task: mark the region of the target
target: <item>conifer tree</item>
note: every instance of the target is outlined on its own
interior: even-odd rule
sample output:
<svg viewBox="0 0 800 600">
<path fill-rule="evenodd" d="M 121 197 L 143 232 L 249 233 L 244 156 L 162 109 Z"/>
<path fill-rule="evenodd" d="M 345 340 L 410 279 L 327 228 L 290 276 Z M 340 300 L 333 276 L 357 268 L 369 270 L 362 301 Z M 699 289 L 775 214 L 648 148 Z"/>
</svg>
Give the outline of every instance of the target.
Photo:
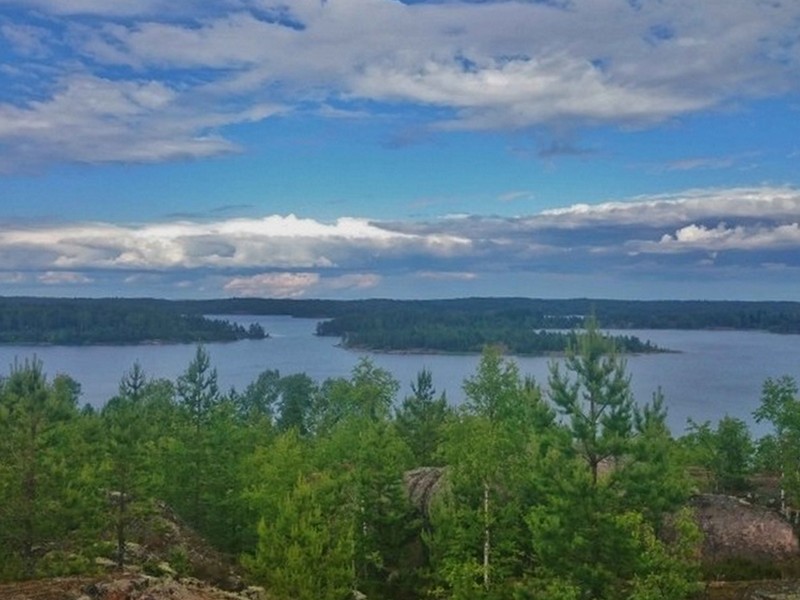
<svg viewBox="0 0 800 600">
<path fill-rule="evenodd" d="M 635 411 L 624 361 L 616 355 L 613 345 L 600 333 L 594 320 L 589 320 L 586 331 L 576 336 L 576 343 L 567 354 L 564 372 L 556 363 L 551 367 L 550 396 L 562 419 L 566 444 L 548 455 L 542 466 L 542 496 L 529 510 L 528 522 L 536 559 L 530 583 L 534 589 L 552 586 L 577 591 L 578 597 L 599 600 L 621 598 L 631 596 L 636 582 L 649 581 L 648 586 L 664 588 L 663 598 L 683 598 L 691 585 L 693 552 L 678 552 L 660 542 L 654 534 L 664 513 L 675 508 L 687 490 L 686 482 L 670 468 L 670 448 L 660 396 L 656 396 L 652 405 Z M 650 587 L 643 587 L 633 597 L 648 598 Z M 670 572 L 681 573 L 677 579 L 670 580 Z M 691 535 L 680 537 L 677 547 Z M 683 533 L 695 531 L 688 524 Z"/>
<path fill-rule="evenodd" d="M 405 398 L 395 415 L 395 424 L 400 435 L 412 450 L 417 466 L 431 466 L 441 464 L 442 458 L 436 454 L 442 441 L 445 423 L 452 413 L 449 407 L 444 393 L 437 395 L 434 387 L 430 370 L 423 369 L 411 385 L 412 395 Z"/>
<path fill-rule="evenodd" d="M 210 443 L 209 430 L 213 412 L 222 399 L 218 387 L 216 369 L 211 366 L 210 356 L 203 346 L 198 346 L 194 357 L 183 374 L 178 378 L 176 387 L 178 402 L 185 412 L 188 427 L 184 427 L 180 433 L 176 483 L 170 495 L 172 505 L 194 526 L 203 531 L 209 518 L 206 494 L 210 481 L 208 472 L 210 463 L 214 458 Z"/>
<path fill-rule="evenodd" d="M 68 506 L 66 492 L 68 475 L 63 467 L 69 453 L 63 443 L 66 423 L 77 417 L 77 388 L 71 380 L 61 377 L 58 385 L 47 381 L 41 361 L 34 359 L 14 364 L 9 375 L 0 386 L 0 448 L 3 458 L 0 469 L 0 553 L 7 552 L 5 565 L 0 570 L 8 576 L 34 577 L 38 561 L 36 547 L 45 541 L 62 538 L 68 533 L 63 528 L 71 522 L 63 517 Z"/>
<path fill-rule="evenodd" d="M 299 476 L 294 486 L 278 501 L 271 520 L 263 516 L 258 526 L 258 541 L 254 554 L 246 557 L 244 563 L 250 575 L 265 586 L 276 600 L 340 600 L 351 596 L 356 586 L 355 564 L 353 560 L 355 525 L 340 483 L 336 479 L 325 473 L 318 473 L 311 476 Z"/>
<path fill-rule="evenodd" d="M 309 435 L 311 428 L 311 413 L 314 401 L 318 391 L 316 383 L 305 373 L 298 373 L 281 378 L 280 385 L 279 415 L 276 424 L 279 431 L 285 432 L 291 429 L 295 429 L 299 435 L 304 436 Z"/>
<path fill-rule="evenodd" d="M 565 418 L 576 449 L 585 461 L 590 471 L 593 483 L 597 485 L 601 464 L 622 456 L 632 435 L 633 401 L 625 361 L 617 355 L 613 342 L 603 335 L 594 319 L 589 319 L 585 331 L 576 337 L 575 343 L 568 349 L 565 362 L 566 373 L 558 362 L 551 363 L 549 383 L 551 400 L 560 414 Z"/>
<path fill-rule="evenodd" d="M 103 451 L 102 474 L 106 482 L 106 500 L 110 510 L 116 544 L 116 560 L 118 569 L 123 569 L 125 565 L 128 530 L 133 519 L 146 513 L 150 507 L 154 488 L 153 472 L 156 467 L 152 447 L 147 445 L 148 435 L 148 423 L 145 409 L 150 383 L 139 363 L 135 362 L 131 369 L 123 375 L 120 381 L 118 394 L 107 402 L 100 413 L 103 429 Z"/>
</svg>

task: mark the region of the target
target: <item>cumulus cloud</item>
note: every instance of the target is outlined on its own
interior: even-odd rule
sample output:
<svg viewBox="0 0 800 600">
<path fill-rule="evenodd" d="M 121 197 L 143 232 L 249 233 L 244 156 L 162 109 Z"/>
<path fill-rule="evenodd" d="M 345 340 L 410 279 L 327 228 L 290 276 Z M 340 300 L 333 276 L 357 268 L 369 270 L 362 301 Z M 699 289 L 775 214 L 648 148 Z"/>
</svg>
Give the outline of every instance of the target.
<svg viewBox="0 0 800 600">
<path fill-rule="evenodd" d="M 796 88 L 800 59 L 794 27 L 800 15 L 800 4 L 735 1 L 708 4 L 678 0 L 637 4 L 606 0 L 570 4 L 568 10 L 542 2 L 451 2 L 406 4 L 392 0 L 351 0 L 344 2 L 245 0 L 167 2 L 163 0 L 0 0 L 0 4 L 16 8 L 1 26 L 23 68 L 4 72 L 0 84 L 26 91 L 12 103 L 0 105 L 0 143 L 8 147 L 5 171 L 38 162 L 162 161 L 222 154 L 239 149 L 228 133 L 230 126 L 300 108 L 321 117 L 366 116 L 401 106 L 437 108 L 418 117 L 423 129 L 514 129 L 545 126 L 559 128 L 599 124 L 648 126 L 668 119 L 745 99 L 777 96 Z M 26 76 L 32 69 L 40 73 L 35 85 Z"/>
<path fill-rule="evenodd" d="M 800 269 L 800 191 L 789 187 L 767 188 L 692 190 L 685 193 L 574 207 L 509 218 L 481 216 L 443 218 L 423 221 L 382 222 L 345 216 L 329 223 L 293 215 L 197 222 L 184 220 L 128 225 L 95 222 L 42 226 L 6 224 L 0 233 L 0 282 L 22 286 L 29 277 L 45 284 L 86 285 L 109 282 L 144 289 L 179 289 L 197 293 L 284 297 L 378 293 L 385 289 L 405 289 L 397 281 L 427 281 L 429 285 L 456 285 L 467 294 L 471 286 L 503 276 L 516 280 L 524 276 L 570 275 L 575 277 L 618 276 L 632 281 L 657 279 L 665 275 L 683 281 L 701 281 L 712 273 L 733 277 L 731 269 L 753 270 L 765 265 L 784 265 L 785 273 Z"/>
<path fill-rule="evenodd" d="M 319 282 L 320 276 L 314 273 L 266 273 L 247 277 L 240 277 L 232 278 L 224 287 L 224 291 L 238 296 L 255 297 L 294 298 L 304 295 L 308 290 Z"/>
<path fill-rule="evenodd" d="M 268 268 L 278 269 L 333 268 L 340 264 L 368 263 L 374 260 L 413 255 L 447 256 L 470 246 L 470 240 L 453 235 L 433 233 L 422 235 L 392 231 L 365 219 L 342 218 L 331 224 L 290 216 L 273 215 L 259 219 L 230 219 L 207 223 L 184 221 L 148 224 L 141 226 L 124 226 L 105 223 L 89 223 L 50 227 L 5 228 L 0 234 L 0 269 L 34 268 L 140 270 L 211 269 L 245 269 Z"/>
<path fill-rule="evenodd" d="M 678 252 L 690 249 L 701 249 L 715 252 L 725 250 L 747 250 L 770 249 L 786 247 L 800 249 L 800 224 L 797 222 L 785 225 L 752 227 L 744 226 L 727 227 L 723 222 L 712 228 L 701 225 L 691 224 L 679 229 L 673 234 L 664 234 L 658 242 L 641 244 L 640 248 L 645 251 L 658 252 Z"/>
<path fill-rule="evenodd" d="M 228 293 L 238 296 L 284 298 L 296 298 L 308 295 L 312 293 L 320 293 L 328 291 L 354 290 L 366 290 L 376 286 L 381 282 L 381 277 L 375 274 L 348 274 L 323 278 L 319 273 L 277 272 L 275 273 L 263 273 L 250 276 L 232 278 L 225 284 L 223 289 Z"/>
</svg>

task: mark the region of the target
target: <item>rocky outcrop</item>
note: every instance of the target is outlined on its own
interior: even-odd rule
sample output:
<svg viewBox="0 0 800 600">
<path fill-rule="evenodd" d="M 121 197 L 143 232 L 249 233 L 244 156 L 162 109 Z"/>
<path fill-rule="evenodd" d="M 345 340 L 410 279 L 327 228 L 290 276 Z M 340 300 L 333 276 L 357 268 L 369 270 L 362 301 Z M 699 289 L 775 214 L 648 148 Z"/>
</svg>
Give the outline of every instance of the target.
<svg viewBox="0 0 800 600">
<path fill-rule="evenodd" d="M 772 562 L 781 561 L 797 556 L 799 549 L 797 536 L 790 523 L 773 510 L 752 504 L 731 496 L 708 494 L 700 494 L 689 500 L 689 506 L 694 510 L 698 524 L 703 534 L 702 557 L 704 562 L 711 563 L 732 560 L 739 560 L 757 562 Z"/>
<path fill-rule="evenodd" d="M 143 569 L 147 574 L 161 576 L 192 576 L 225 589 L 235 591 L 242 588 L 241 579 L 235 571 L 234 561 L 216 550 L 201 536 L 187 524 L 164 502 L 156 502 L 151 510 L 134 521 L 129 529 L 129 540 L 126 546 L 126 565 Z M 112 562 L 108 569 L 113 570 L 115 566 Z M 108 558 L 115 558 L 112 553 Z"/>
<path fill-rule="evenodd" d="M 411 504 L 423 515 L 428 515 L 431 503 L 443 483 L 444 479 L 445 467 L 421 467 L 406 472 L 404 475 L 404 484 Z"/>
<path fill-rule="evenodd" d="M 63 578 L 23 582 L 10 584 L 0 584 L 0 598 L 7 600 L 270 600 L 262 588 L 252 587 L 236 593 L 225 591 L 204 582 L 192 578 L 176 579 L 169 577 L 152 577 L 141 574 L 118 574 L 111 577 L 98 579 L 80 578 Z"/>
<path fill-rule="evenodd" d="M 800 580 L 781 580 L 765 581 L 756 581 L 746 582 L 739 581 L 735 582 L 717 581 L 710 583 L 706 588 L 703 598 L 707 600 L 800 600 Z"/>
<path fill-rule="evenodd" d="M 746 598 L 748 600 L 800 600 L 800 582 L 781 582 L 770 585 L 763 584 L 750 591 Z"/>
<path fill-rule="evenodd" d="M 708 494 L 699 494 L 689 500 L 688 505 L 695 513 L 698 525 L 703 535 L 703 544 L 701 550 L 702 561 L 707 564 L 735 560 L 747 562 L 779 562 L 798 556 L 800 549 L 797 536 L 791 524 L 775 511 L 769 508 L 752 504 L 731 496 Z M 432 501 L 446 481 L 446 467 L 421 467 L 404 473 L 404 482 L 411 504 L 423 515 L 428 515 Z M 668 526 L 664 537 L 669 538 Z"/>
</svg>

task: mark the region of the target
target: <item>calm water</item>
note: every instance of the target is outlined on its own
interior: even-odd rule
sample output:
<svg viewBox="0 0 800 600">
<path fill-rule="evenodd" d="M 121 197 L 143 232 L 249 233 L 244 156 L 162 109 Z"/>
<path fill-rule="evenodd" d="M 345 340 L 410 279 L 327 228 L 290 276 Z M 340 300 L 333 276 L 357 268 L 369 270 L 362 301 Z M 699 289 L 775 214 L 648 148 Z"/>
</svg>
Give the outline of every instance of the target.
<svg viewBox="0 0 800 600">
<path fill-rule="evenodd" d="M 676 433 L 683 431 L 689 416 L 697 421 L 716 420 L 727 414 L 752 422 L 751 413 L 758 406 L 761 386 L 765 378 L 787 375 L 800 379 L 800 335 L 777 335 L 757 332 L 648 330 L 627 332 L 680 353 L 634 356 L 627 358 L 636 400 L 648 401 L 659 385 L 665 394 L 671 426 Z M 361 357 L 368 353 L 350 351 L 337 347 L 338 339 L 314 337 L 315 320 L 269 316 L 235 318 L 242 323 L 259 322 L 271 335 L 270 339 L 208 344 L 207 348 L 218 371 L 221 387 L 242 389 L 264 369 L 278 369 L 282 375 L 305 372 L 318 381 L 335 376 L 346 376 Z M 116 393 L 120 377 L 138 359 L 148 376 L 174 379 L 185 370 L 196 350 L 193 345 L 145 346 L 56 347 L 0 346 L 0 365 L 4 374 L 15 358 L 39 356 L 49 376 L 64 372 L 81 382 L 83 392 L 82 401 L 98 407 Z M 423 366 L 431 370 L 437 390 L 446 392 L 452 404 L 463 400 L 461 385 L 464 379 L 474 373 L 479 356 L 370 354 L 375 364 L 392 372 L 402 385 L 401 396 L 410 392 L 409 384 Z M 517 358 L 520 371 L 546 383 L 549 358 Z"/>
</svg>

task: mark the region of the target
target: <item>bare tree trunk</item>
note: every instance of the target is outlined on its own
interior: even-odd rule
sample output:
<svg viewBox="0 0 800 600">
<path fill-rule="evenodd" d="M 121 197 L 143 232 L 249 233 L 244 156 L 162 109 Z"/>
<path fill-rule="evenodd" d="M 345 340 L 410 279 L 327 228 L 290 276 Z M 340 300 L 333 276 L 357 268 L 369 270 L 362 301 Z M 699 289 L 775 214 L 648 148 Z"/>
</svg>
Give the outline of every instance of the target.
<svg viewBox="0 0 800 600">
<path fill-rule="evenodd" d="M 784 517 L 788 517 L 788 513 L 786 501 L 786 494 L 784 484 L 783 482 L 784 478 L 784 474 L 782 470 L 781 474 L 780 497 L 780 509 L 781 513 Z"/>
</svg>

